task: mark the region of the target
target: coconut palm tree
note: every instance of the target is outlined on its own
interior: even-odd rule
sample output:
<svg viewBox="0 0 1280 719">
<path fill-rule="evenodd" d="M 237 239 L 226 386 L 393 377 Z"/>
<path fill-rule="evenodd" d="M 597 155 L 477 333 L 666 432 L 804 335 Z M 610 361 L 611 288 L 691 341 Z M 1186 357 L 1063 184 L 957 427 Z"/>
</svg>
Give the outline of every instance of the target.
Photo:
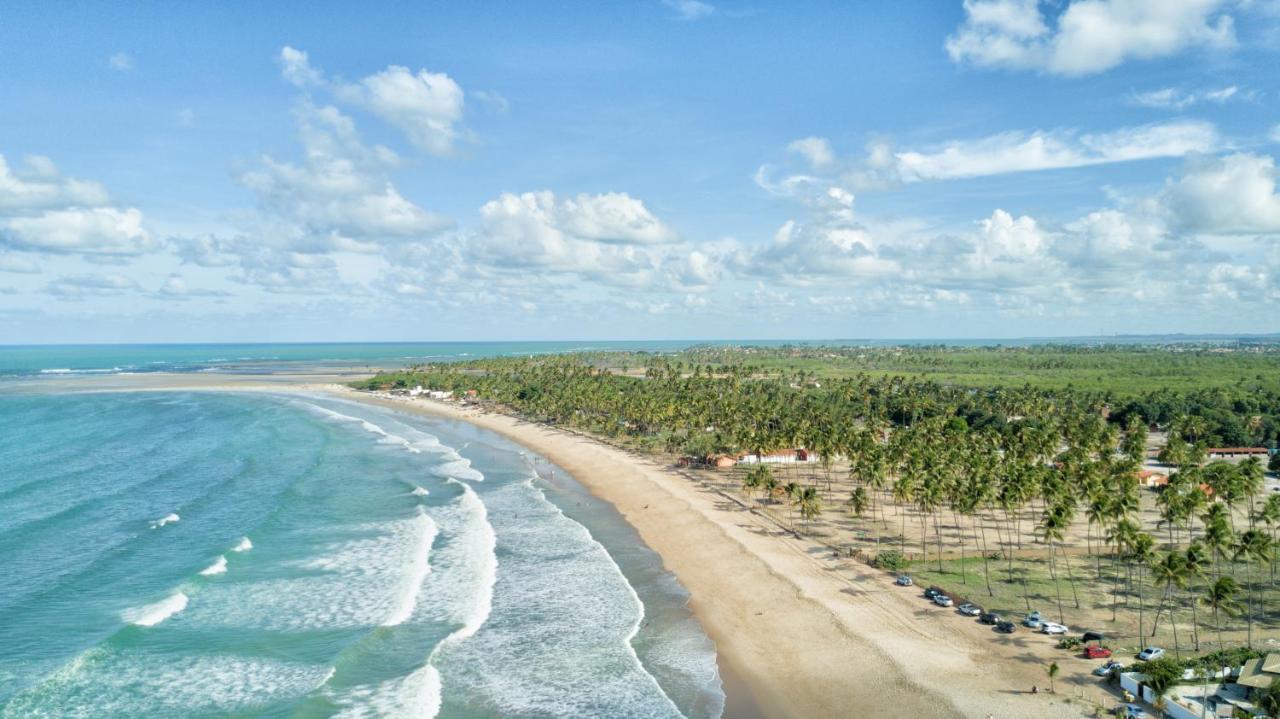
<svg viewBox="0 0 1280 719">
<path fill-rule="evenodd" d="M 1252 630 L 1256 607 L 1257 583 L 1253 581 L 1253 569 L 1255 564 L 1270 561 L 1272 557 L 1271 538 L 1261 530 L 1251 529 L 1242 533 L 1233 547 L 1233 561 L 1239 561 L 1243 559 L 1246 563 L 1249 593 L 1246 609 L 1246 615 L 1248 630 L 1248 646 L 1252 649 Z"/>
<path fill-rule="evenodd" d="M 1150 636 L 1155 637 L 1160 616 L 1166 604 L 1169 604 L 1170 623 L 1173 631 L 1175 653 L 1180 659 L 1180 652 L 1178 639 L 1176 618 L 1174 608 L 1170 602 L 1170 597 L 1176 589 L 1180 589 L 1186 587 L 1186 573 L 1185 558 L 1183 554 L 1174 549 L 1161 557 L 1151 565 L 1153 583 L 1164 588 L 1164 593 L 1153 619 L 1152 631 Z"/>
<path fill-rule="evenodd" d="M 794 501 L 807 525 L 810 525 L 815 518 L 821 513 L 822 507 L 822 502 L 820 494 L 817 488 L 811 486 L 801 488 L 794 496 Z"/>
<path fill-rule="evenodd" d="M 1219 650 L 1223 649 L 1222 628 L 1219 618 L 1220 614 L 1232 617 L 1239 615 L 1241 608 L 1236 599 L 1240 587 L 1232 577 L 1220 577 L 1208 587 L 1204 596 L 1200 598 L 1200 602 L 1212 608 L 1213 619 L 1219 642 Z"/>
<path fill-rule="evenodd" d="M 1208 556 L 1207 551 L 1201 543 L 1194 541 L 1185 549 L 1183 562 L 1185 586 L 1193 590 L 1191 605 L 1193 617 L 1192 627 L 1194 647 L 1196 652 L 1200 651 L 1198 624 L 1197 602 L 1194 597 L 1194 592 L 1206 576 L 1206 566 L 1208 562 Z"/>
<path fill-rule="evenodd" d="M 1155 543 L 1152 536 L 1140 531 L 1135 537 L 1130 549 L 1130 560 L 1136 569 L 1137 579 L 1137 586 L 1136 590 L 1139 606 L 1139 636 L 1144 636 L 1144 612 L 1145 604 L 1143 590 L 1143 579 L 1146 568 L 1151 565 L 1154 557 L 1154 549 Z"/>
<path fill-rule="evenodd" d="M 1046 672 L 1051 684 L 1050 693 L 1056 693 L 1055 680 L 1060 670 L 1059 665 L 1055 662 L 1051 662 L 1046 668 Z"/>
</svg>

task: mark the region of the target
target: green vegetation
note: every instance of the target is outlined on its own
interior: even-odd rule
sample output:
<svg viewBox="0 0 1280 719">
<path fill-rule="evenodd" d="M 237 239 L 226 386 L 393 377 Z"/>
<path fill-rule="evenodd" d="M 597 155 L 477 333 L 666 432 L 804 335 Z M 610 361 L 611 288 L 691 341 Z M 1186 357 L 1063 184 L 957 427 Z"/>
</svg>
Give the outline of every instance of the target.
<svg viewBox="0 0 1280 719">
<path fill-rule="evenodd" d="M 1154 635 L 1162 621 L 1173 630 L 1175 654 L 1183 643 L 1178 630 L 1188 628 L 1197 651 L 1202 629 L 1220 632 L 1224 623 L 1242 616 L 1252 645 L 1254 624 L 1278 611 L 1275 543 L 1280 529 L 1280 496 L 1263 496 L 1264 465 L 1254 458 L 1239 464 L 1206 461 L 1208 446 L 1274 446 L 1280 426 L 1280 352 L 1270 345 L 1237 348 L 1191 347 L 892 348 L 697 348 L 675 355 L 589 354 L 428 365 L 376 376 L 356 386 L 376 390 L 417 385 L 460 393 L 472 389 L 479 400 L 533 420 L 584 430 L 642 451 L 681 454 L 692 461 L 802 447 L 818 459 L 804 468 L 755 466 L 741 477 L 741 490 L 764 507 L 785 503 L 787 523 L 813 525 L 826 505 L 847 508 L 857 527 L 888 526 L 886 507 L 895 509 L 898 536 L 894 569 L 907 562 L 907 521 L 918 524 L 916 570 L 946 587 L 978 580 L 990 599 L 1016 591 L 1028 610 L 1032 595 L 1049 597 L 1058 621 L 1065 622 L 1066 608 L 1110 604 L 1113 622 L 1121 604 L 1136 615 L 1139 639 Z M 1161 458 L 1178 467 L 1156 501 L 1160 520 L 1143 517 L 1138 477 L 1151 429 L 1168 434 Z M 1088 553 L 1082 564 L 1065 547 L 1082 528 Z M 887 548 L 877 547 L 876 564 L 890 569 Z"/>
</svg>

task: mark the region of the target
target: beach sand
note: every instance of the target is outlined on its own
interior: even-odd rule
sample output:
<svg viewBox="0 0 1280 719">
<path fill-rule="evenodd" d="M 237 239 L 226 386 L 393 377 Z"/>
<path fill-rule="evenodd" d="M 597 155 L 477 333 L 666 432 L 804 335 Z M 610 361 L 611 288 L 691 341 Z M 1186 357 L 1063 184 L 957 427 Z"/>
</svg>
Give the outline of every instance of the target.
<svg viewBox="0 0 1280 719">
<path fill-rule="evenodd" d="M 135 390 L 179 389 L 324 393 L 409 412 L 467 422 L 502 435 L 549 459 L 598 497 L 613 504 L 691 594 L 691 607 L 716 645 L 729 697 L 725 717 L 850 717 L 875 716 L 1008 718 L 1092 716 L 1092 705 L 1068 700 L 1077 689 L 1095 700 L 1105 696 L 1095 684 L 1059 678 L 1057 694 L 1030 692 L 1033 686 L 1048 687 L 1045 668 L 1050 660 L 1062 665 L 1064 678 L 1088 674 L 1083 661 L 1053 647 L 1050 639 L 1023 630 L 1007 636 L 921 599 L 919 588 L 897 588 L 885 574 L 848 559 L 834 558 L 828 548 L 792 535 L 733 499 L 654 461 L 572 432 L 455 404 L 376 395 L 325 382 L 336 379 L 149 375 L 92 383 L 77 382 L 74 389 Z"/>
<path fill-rule="evenodd" d="M 1067 703 L 1071 688 L 1059 679 L 1058 694 L 1031 694 L 1032 686 L 1047 687 L 1045 655 L 1064 665 L 1072 661 L 1066 652 L 1044 653 L 1047 638 L 1022 634 L 996 636 L 986 627 L 924 602 L 917 589 L 897 588 L 885 574 L 832 557 L 829 549 L 792 536 L 733 500 L 650 460 L 583 436 L 508 416 L 437 402 L 381 397 L 333 386 L 329 389 L 345 397 L 419 413 L 465 421 L 500 434 L 550 459 L 599 497 L 613 504 L 691 593 L 691 607 L 713 640 L 728 671 L 727 693 L 750 691 L 755 703 L 736 703 L 741 715 L 775 717 L 855 717 L 876 714 L 921 717 L 1079 717 L 1093 714 L 1083 702 Z M 732 696 L 725 716 L 736 716 Z"/>
</svg>

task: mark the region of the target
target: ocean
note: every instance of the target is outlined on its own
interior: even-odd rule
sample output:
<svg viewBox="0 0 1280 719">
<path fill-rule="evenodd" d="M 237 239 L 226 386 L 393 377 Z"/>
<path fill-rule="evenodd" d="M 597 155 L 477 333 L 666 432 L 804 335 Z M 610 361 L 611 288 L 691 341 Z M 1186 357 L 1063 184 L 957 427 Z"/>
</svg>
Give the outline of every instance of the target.
<svg viewBox="0 0 1280 719">
<path fill-rule="evenodd" d="M 41 392 L 0 392 L 0 717 L 717 717 L 725 703 L 713 645 L 687 607 L 688 594 L 612 508 L 590 496 L 564 472 L 504 439 L 464 423 L 424 418 L 329 397 L 225 392 Z"/>
</svg>

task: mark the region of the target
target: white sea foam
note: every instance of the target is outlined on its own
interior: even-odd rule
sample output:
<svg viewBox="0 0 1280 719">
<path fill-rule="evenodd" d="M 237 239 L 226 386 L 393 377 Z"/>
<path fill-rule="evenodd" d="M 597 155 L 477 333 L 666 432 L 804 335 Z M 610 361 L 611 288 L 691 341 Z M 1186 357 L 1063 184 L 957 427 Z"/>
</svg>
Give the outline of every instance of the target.
<svg viewBox="0 0 1280 719">
<path fill-rule="evenodd" d="M 567 517 L 530 481 L 505 485 L 484 494 L 489 513 L 501 518 L 498 528 L 507 539 L 501 572 L 484 628 L 465 641 L 448 647 L 447 661 L 436 662 L 445 684 L 464 696 L 476 696 L 497 714 L 512 716 L 544 715 L 680 717 L 680 710 L 640 660 L 630 642 L 637 630 L 644 609 L 616 563 L 583 526 Z"/>
<path fill-rule="evenodd" d="M 423 487 L 419 486 L 413 489 L 410 493 L 414 496 L 423 497 L 429 496 L 429 491 Z"/>
<path fill-rule="evenodd" d="M 185 593 L 178 591 L 162 600 L 155 603 L 127 610 L 121 614 L 123 620 L 134 625 L 149 627 L 157 625 L 186 608 L 189 600 Z"/>
<path fill-rule="evenodd" d="M 394 626 L 404 623 L 413 613 L 423 583 L 430 570 L 430 550 L 438 531 L 436 523 L 428 516 L 423 508 L 419 506 L 417 516 L 414 521 L 417 540 L 412 549 L 411 561 L 404 577 L 391 613 L 383 623 L 383 626 Z"/>
<path fill-rule="evenodd" d="M 212 564 L 199 572 L 200 575 L 205 576 L 212 576 L 221 574 L 226 572 L 227 566 L 227 559 L 223 556 L 219 556 Z"/>
<path fill-rule="evenodd" d="M 166 526 L 166 525 L 180 521 L 180 516 L 176 513 L 171 513 L 163 517 L 153 521 L 149 524 L 152 529 L 157 529 Z"/>
<path fill-rule="evenodd" d="M 371 719 L 383 717 L 412 717 L 416 719 L 431 719 L 438 714 L 441 704 L 441 683 L 438 671 L 429 663 L 407 675 L 373 685 L 361 685 L 330 696 L 330 700 L 342 708 L 333 716 L 345 719 Z"/>
<path fill-rule="evenodd" d="M 231 549 L 232 552 L 241 553 L 246 552 L 252 549 L 254 545 L 246 535 Z"/>
<path fill-rule="evenodd" d="M 475 530 L 469 535 L 470 541 L 468 553 L 479 560 L 479 592 L 465 616 L 462 627 L 447 638 L 446 642 L 458 641 L 473 636 L 489 617 L 492 610 L 493 593 L 497 574 L 496 535 L 489 520 L 486 506 L 472 488 L 456 480 L 449 480 L 462 486 L 464 492 L 458 503 L 463 510 L 474 517 Z"/>
<path fill-rule="evenodd" d="M 482 473 L 472 468 L 469 460 L 460 457 L 453 460 L 445 462 L 432 468 L 432 473 L 440 477 L 448 479 L 460 479 L 470 481 L 483 481 L 484 477 Z"/>
</svg>

